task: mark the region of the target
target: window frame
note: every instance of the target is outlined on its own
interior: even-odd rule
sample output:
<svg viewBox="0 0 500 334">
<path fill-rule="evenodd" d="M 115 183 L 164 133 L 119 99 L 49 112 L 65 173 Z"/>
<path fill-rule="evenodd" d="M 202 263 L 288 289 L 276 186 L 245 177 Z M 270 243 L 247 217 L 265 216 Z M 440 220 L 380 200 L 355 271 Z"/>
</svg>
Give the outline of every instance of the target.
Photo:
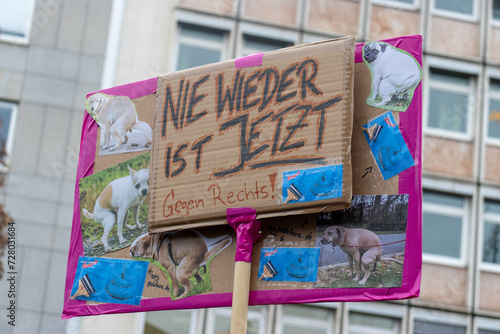
<svg viewBox="0 0 500 334">
<path fill-rule="evenodd" d="M 473 206 L 474 186 L 465 184 L 424 178 L 422 184 L 423 191 L 441 192 L 446 194 L 464 197 L 464 206 L 460 213 L 464 216 L 460 216 L 457 212 L 458 208 L 444 207 L 438 204 L 422 202 L 422 215 L 426 212 L 444 214 L 449 214 L 453 217 L 462 217 L 461 235 L 460 246 L 461 244 L 460 254 L 460 258 L 456 258 L 442 255 L 427 253 L 422 249 L 422 258 L 423 262 L 451 267 L 465 268 L 470 261 L 469 249 L 472 236 L 470 238 L 473 213 Z"/>
<path fill-rule="evenodd" d="M 467 63 L 455 60 L 447 60 L 430 56 L 426 58 L 424 70 L 424 76 L 430 80 L 424 80 L 424 91 L 425 91 L 423 104 L 424 108 L 423 116 L 424 134 L 428 134 L 436 137 L 468 142 L 472 142 L 474 137 L 475 119 L 473 116 L 474 111 L 477 107 L 478 99 L 476 98 L 480 71 L 480 66 L 476 64 Z M 465 133 L 438 128 L 430 127 L 428 123 L 430 108 L 430 93 L 432 88 L 448 88 L 455 93 L 457 85 L 451 84 L 444 84 L 433 82 L 430 79 L 430 74 L 432 70 L 452 72 L 461 75 L 465 75 L 469 77 L 469 82 L 467 94 L 468 99 L 466 127 Z"/>
<path fill-rule="evenodd" d="M 388 7 L 392 9 L 399 10 L 416 10 L 421 7 L 420 6 L 420 0 L 414 0 L 411 4 L 400 2 L 396 0 L 371 0 L 371 3 L 377 5 Z"/>
<path fill-rule="evenodd" d="M 9 34 L 2 33 L 0 29 L 0 42 L 4 42 L 18 44 L 25 45 L 29 44 L 31 32 L 33 24 L 33 17 L 35 9 L 35 5 L 36 1 L 34 0 L 26 0 L 30 2 L 28 6 L 28 12 L 26 16 L 26 25 L 23 37 Z M 47 15 L 49 14 L 43 13 Z"/>
<path fill-rule="evenodd" d="M 204 333 L 209 334 L 216 334 L 215 329 L 216 321 L 216 317 L 219 316 L 229 319 L 231 319 L 231 315 L 232 311 L 231 307 L 222 307 L 220 308 L 211 308 L 207 309 L 206 314 L 205 329 Z M 247 317 L 248 321 L 258 321 L 259 325 L 259 334 L 266 334 L 269 320 L 269 318 L 272 312 L 269 311 L 269 307 L 263 306 L 257 306 L 261 310 L 256 311 L 249 308 Z"/>
<path fill-rule="evenodd" d="M 465 333 L 469 333 L 469 330 L 471 326 L 471 320 L 470 316 L 463 316 L 458 313 L 451 313 L 442 311 L 428 310 L 421 308 L 417 308 L 413 307 L 415 308 L 410 308 L 411 318 L 409 329 L 408 333 L 414 334 L 415 328 L 415 320 L 426 321 L 438 324 L 454 326 L 465 326 Z"/>
<path fill-rule="evenodd" d="M 487 145 L 495 146 L 500 147 L 500 138 L 490 137 L 488 132 L 489 114 L 490 104 L 490 100 L 492 96 L 496 99 L 500 101 L 500 91 L 492 94 L 490 90 L 490 84 L 491 80 L 496 80 L 500 81 L 500 70 L 491 68 L 487 69 L 486 77 L 484 83 L 484 108 L 483 115 L 484 113 L 483 122 L 483 128 L 485 129 L 484 133 L 483 142 Z"/>
<path fill-rule="evenodd" d="M 485 220 L 489 220 L 496 224 L 500 225 L 500 214 L 486 214 L 484 211 L 486 201 L 495 201 L 500 202 L 500 194 L 498 193 L 498 189 L 488 187 L 484 187 L 481 192 L 479 207 L 479 211 L 478 244 L 478 258 L 479 270 L 494 273 L 500 274 L 500 264 L 495 264 L 487 262 L 484 262 L 483 250 L 484 240 L 484 228 Z"/>
<path fill-rule="evenodd" d="M 500 332 L 499 327 L 500 329 L 500 320 L 496 319 L 477 317 L 476 316 L 474 323 L 474 325 L 473 334 L 478 334 L 480 329 L 481 330 L 487 330 Z"/>
<path fill-rule="evenodd" d="M 365 314 L 369 316 L 379 316 L 387 318 L 399 319 L 399 328 L 394 329 L 396 332 L 390 332 L 387 330 L 377 330 L 376 332 L 374 328 L 370 328 L 370 333 L 376 334 L 380 334 L 403 333 L 406 326 L 407 320 L 406 312 L 405 308 L 397 305 L 391 305 L 387 303 L 375 302 L 367 302 L 363 303 L 346 303 L 343 322 L 343 334 L 349 334 L 352 327 L 349 318 L 350 312 Z M 364 328 L 360 327 L 361 331 Z"/>
<path fill-rule="evenodd" d="M 490 8 L 488 8 L 490 24 L 493 27 L 500 28 L 500 18 L 496 19 L 494 18 L 493 13 L 493 1 L 495 0 L 492 0 L 492 7 Z"/>
<path fill-rule="evenodd" d="M 170 63 L 170 72 L 177 72 L 179 49 L 183 39 L 187 39 L 181 35 L 181 25 L 190 25 L 198 27 L 201 29 L 208 28 L 223 31 L 223 41 L 221 44 L 221 53 L 220 62 L 231 58 L 232 43 L 235 23 L 228 19 L 204 15 L 200 15 L 179 10 L 177 13 L 175 23 L 173 43 L 173 57 Z M 200 39 L 190 38 L 186 38 L 193 43 L 196 39 L 196 44 L 192 43 L 198 47 Z M 203 41 L 201 43 L 206 43 L 206 45 L 214 46 L 216 44 L 214 43 Z"/>
<path fill-rule="evenodd" d="M 182 36 L 182 25 L 187 25 L 186 23 L 178 22 L 176 38 L 175 49 L 175 53 L 173 65 L 173 71 L 179 71 L 178 67 L 179 63 L 179 53 L 181 45 L 194 46 L 203 48 L 209 50 L 215 50 L 220 51 L 220 56 L 219 61 L 224 61 L 227 57 L 227 49 L 228 35 L 225 31 L 221 31 L 222 42 L 221 43 L 209 41 L 193 37 Z M 191 25 L 202 30 L 205 26 L 196 24 L 198 25 Z"/>
<path fill-rule="evenodd" d="M 293 45 L 297 45 L 299 41 L 299 36 L 298 32 L 297 32 L 282 28 L 277 28 L 266 26 L 254 24 L 253 23 L 243 22 L 240 26 L 239 32 L 236 44 L 236 57 L 240 57 L 244 56 L 244 41 L 245 35 L 254 36 L 252 37 L 267 39 L 292 43 Z"/>
<path fill-rule="evenodd" d="M 479 7 L 480 1 L 476 0 L 472 0 L 472 14 L 464 14 L 442 9 L 436 9 L 435 4 L 436 0 L 431 0 L 430 5 L 430 10 L 431 14 L 437 16 L 461 21 L 472 22 L 479 22 L 479 11 L 480 13 Z"/>
<path fill-rule="evenodd" d="M 287 324 L 295 325 L 299 328 L 305 328 L 303 329 L 311 328 L 321 330 L 326 330 L 326 334 L 335 334 L 336 332 L 335 328 L 336 328 L 335 324 L 337 323 L 337 313 L 338 311 L 336 307 L 332 306 L 332 303 L 328 303 L 331 305 L 328 307 L 323 306 L 325 305 L 304 304 L 302 305 L 311 307 L 315 307 L 327 310 L 329 312 L 328 319 L 323 321 L 318 319 L 311 319 L 299 317 L 291 317 L 284 315 L 283 309 L 283 305 L 276 305 L 275 325 L 273 333 L 280 334 L 284 334 L 284 326 Z M 302 304 L 299 304 L 300 307 Z"/>
<path fill-rule="evenodd" d="M 6 161 L 6 166 L 0 165 L 0 173 L 4 173 L 10 171 L 10 164 L 12 159 L 13 149 L 13 145 L 15 136 L 15 132 L 17 121 L 18 108 L 18 104 L 11 102 L 0 100 L 0 106 L 5 106 L 11 110 L 11 114 L 9 126 L 8 131 L 8 135 L 6 139 L 6 150 L 7 154 Z"/>
</svg>

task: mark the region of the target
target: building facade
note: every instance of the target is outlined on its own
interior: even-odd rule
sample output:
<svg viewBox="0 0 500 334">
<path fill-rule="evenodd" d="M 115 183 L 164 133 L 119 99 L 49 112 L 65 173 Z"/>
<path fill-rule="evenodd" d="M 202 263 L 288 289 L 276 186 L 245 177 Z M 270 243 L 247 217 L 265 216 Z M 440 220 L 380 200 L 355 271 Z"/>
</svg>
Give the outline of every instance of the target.
<svg viewBox="0 0 500 334">
<path fill-rule="evenodd" d="M 0 79 L 0 111 L 11 110 L 12 127 L 8 131 L 12 146 L 12 162 L 6 190 L 6 204 L 18 227 L 19 274 L 17 303 L 19 325 L 33 330 L 14 329 L 0 321 L 1 333 L 109 332 L 154 334 L 159 333 L 223 333 L 229 331 L 230 308 L 173 311 L 91 317 L 65 322 L 58 320 L 62 307 L 62 294 L 71 220 L 75 170 L 85 93 L 98 89 L 145 79 L 176 70 L 289 46 L 352 34 L 358 42 L 420 33 L 424 37 L 423 174 L 423 263 L 421 297 L 413 300 L 378 303 L 334 303 L 307 305 L 275 305 L 250 307 L 248 333 L 376 333 L 435 333 L 500 334 L 500 170 L 496 167 L 500 159 L 500 0 L 107 0 L 24 0 L 26 7 L 16 9 L 30 14 L 31 30 L 12 33 L 2 27 L 14 24 L 3 17 L 5 2 L 0 1 Z M 0 293 L 5 294 L 6 284 L 2 280 Z"/>
</svg>

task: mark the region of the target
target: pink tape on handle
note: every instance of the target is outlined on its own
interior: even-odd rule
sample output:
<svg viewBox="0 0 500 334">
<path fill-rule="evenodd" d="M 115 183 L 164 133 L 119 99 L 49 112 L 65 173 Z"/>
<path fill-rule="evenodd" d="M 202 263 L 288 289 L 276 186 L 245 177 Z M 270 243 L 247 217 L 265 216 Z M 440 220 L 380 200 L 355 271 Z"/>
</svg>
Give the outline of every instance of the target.
<svg viewBox="0 0 500 334">
<path fill-rule="evenodd" d="M 239 69 L 242 68 L 250 67 L 261 66 L 263 61 L 263 57 L 264 53 L 256 53 L 254 54 L 253 54 L 235 59 L 235 67 Z"/>
<path fill-rule="evenodd" d="M 253 245 L 257 239 L 261 236 L 260 231 L 260 221 L 256 220 L 256 211 L 251 208 L 229 208 L 227 211 L 227 220 L 230 226 L 235 230 L 237 242 L 236 243 L 236 248 L 235 261 L 241 261 L 251 263 L 252 261 L 252 253 Z"/>
</svg>

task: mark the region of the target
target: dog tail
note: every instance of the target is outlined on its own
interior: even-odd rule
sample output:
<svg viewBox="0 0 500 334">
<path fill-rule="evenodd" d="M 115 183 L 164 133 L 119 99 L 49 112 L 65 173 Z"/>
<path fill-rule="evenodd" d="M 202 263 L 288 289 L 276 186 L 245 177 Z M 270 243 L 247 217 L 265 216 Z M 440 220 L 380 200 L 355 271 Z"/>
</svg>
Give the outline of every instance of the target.
<svg viewBox="0 0 500 334">
<path fill-rule="evenodd" d="M 82 210 L 84 215 L 89 219 L 94 219 L 94 214 L 89 212 L 87 209 L 83 208 L 83 210 Z"/>
<path fill-rule="evenodd" d="M 394 258 L 387 257 L 383 257 L 379 260 L 382 261 L 391 261 L 397 263 L 401 265 L 403 265 L 403 262 L 398 260 Z"/>
<path fill-rule="evenodd" d="M 136 122 L 132 127 L 132 129 L 135 129 L 144 132 L 145 134 L 146 139 L 149 144 L 152 144 L 152 130 L 148 123 L 141 121 L 136 121 Z"/>
<path fill-rule="evenodd" d="M 232 237 L 228 235 L 224 235 L 221 239 L 217 240 L 214 244 L 208 246 L 209 250 L 206 254 L 204 259 L 204 263 L 211 259 L 211 258 L 219 253 L 232 243 Z"/>
</svg>

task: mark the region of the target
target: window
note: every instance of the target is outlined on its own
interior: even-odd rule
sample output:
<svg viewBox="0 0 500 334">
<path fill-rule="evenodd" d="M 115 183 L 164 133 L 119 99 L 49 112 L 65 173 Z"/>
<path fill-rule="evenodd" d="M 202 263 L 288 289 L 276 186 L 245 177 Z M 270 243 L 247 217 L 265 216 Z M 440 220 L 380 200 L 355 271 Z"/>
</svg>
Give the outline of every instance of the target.
<svg viewBox="0 0 500 334">
<path fill-rule="evenodd" d="M 0 1 L 0 37 L 8 39 L 27 40 L 31 23 L 31 18 L 33 10 L 34 2 L 33 0 L 18 0 L 14 1 Z"/>
<path fill-rule="evenodd" d="M 244 34 L 243 37 L 243 51 L 242 49 L 243 56 L 259 52 L 266 52 L 287 47 L 294 45 L 292 42 L 260 37 Z"/>
<path fill-rule="evenodd" d="M 227 32 L 217 29 L 181 23 L 179 26 L 179 38 L 176 70 L 181 70 L 189 68 L 217 62 L 224 60 L 226 58 L 227 40 Z"/>
<path fill-rule="evenodd" d="M 13 103 L 4 102 L 0 101 L 0 165 L 0 171 L 6 171 L 8 167 L 10 160 L 12 149 L 17 112 L 17 105 Z"/>
<path fill-rule="evenodd" d="M 500 0 L 493 0 L 493 4 L 492 13 L 493 20 L 498 21 L 500 21 Z"/>
<path fill-rule="evenodd" d="M 390 6 L 396 9 L 403 8 L 411 9 L 415 8 L 418 4 L 418 0 L 371 0 L 373 3 Z"/>
<path fill-rule="evenodd" d="M 413 4 L 415 0 L 384 0 L 384 2 L 396 2 L 400 3 Z"/>
<path fill-rule="evenodd" d="M 320 307 L 305 305 L 282 305 L 277 307 L 276 334 L 300 334 L 304 333 L 317 334 L 331 334 L 334 327 L 334 320 L 333 320 L 335 311 L 330 309 Z"/>
<path fill-rule="evenodd" d="M 474 333 L 481 334 L 500 334 L 500 320 L 491 318 L 475 317 L 474 320 L 474 326 L 477 331 L 478 332 L 474 331 Z"/>
<path fill-rule="evenodd" d="M 427 112 L 427 127 L 432 131 L 438 132 L 441 135 L 449 135 L 470 138 L 472 130 L 471 118 L 473 103 L 473 81 L 471 76 L 452 72 L 430 69 L 429 92 L 429 98 Z"/>
<path fill-rule="evenodd" d="M 434 0 L 434 8 L 438 13 L 449 14 L 465 17 L 471 17 L 475 15 L 475 0 Z"/>
<path fill-rule="evenodd" d="M 447 324 L 435 322 L 431 322 L 422 320 L 415 320 L 413 334 L 466 334 L 466 327 L 464 326 L 452 324 Z"/>
<path fill-rule="evenodd" d="M 493 264 L 500 264 L 500 202 L 490 200 L 486 200 L 484 204 L 483 229 L 483 262 Z"/>
<path fill-rule="evenodd" d="M 231 320 L 231 308 L 213 308 L 208 310 L 207 315 L 206 329 L 205 333 L 208 334 L 229 333 Z M 248 310 L 247 330 L 247 334 L 265 334 L 267 312 L 268 308 L 260 306 L 250 306 Z"/>
<path fill-rule="evenodd" d="M 500 141 L 500 80 L 490 80 L 489 98 L 488 103 L 489 103 L 488 112 L 488 137 Z"/>
<path fill-rule="evenodd" d="M 465 260 L 465 256 L 464 241 L 467 222 L 468 202 L 466 198 L 467 197 L 432 191 L 423 191 L 423 233 L 422 237 L 423 241 L 423 251 L 427 256 L 426 260 L 433 259 L 437 260 L 441 259 L 446 263 L 464 264 Z"/>
<path fill-rule="evenodd" d="M 196 333 L 196 317 L 197 311 L 181 310 L 173 310 L 169 311 L 164 311 L 150 312 L 146 313 L 146 320 L 144 330 L 144 334 L 192 334 Z"/>
<path fill-rule="evenodd" d="M 478 332 L 478 334 L 500 334 L 500 330 L 491 330 L 483 329 L 479 329 Z"/>
<path fill-rule="evenodd" d="M 400 319 L 388 317 L 377 315 L 353 312 L 349 312 L 349 327 L 348 334 L 362 334 L 366 333 L 377 334 L 395 334 L 400 332 Z"/>
</svg>

